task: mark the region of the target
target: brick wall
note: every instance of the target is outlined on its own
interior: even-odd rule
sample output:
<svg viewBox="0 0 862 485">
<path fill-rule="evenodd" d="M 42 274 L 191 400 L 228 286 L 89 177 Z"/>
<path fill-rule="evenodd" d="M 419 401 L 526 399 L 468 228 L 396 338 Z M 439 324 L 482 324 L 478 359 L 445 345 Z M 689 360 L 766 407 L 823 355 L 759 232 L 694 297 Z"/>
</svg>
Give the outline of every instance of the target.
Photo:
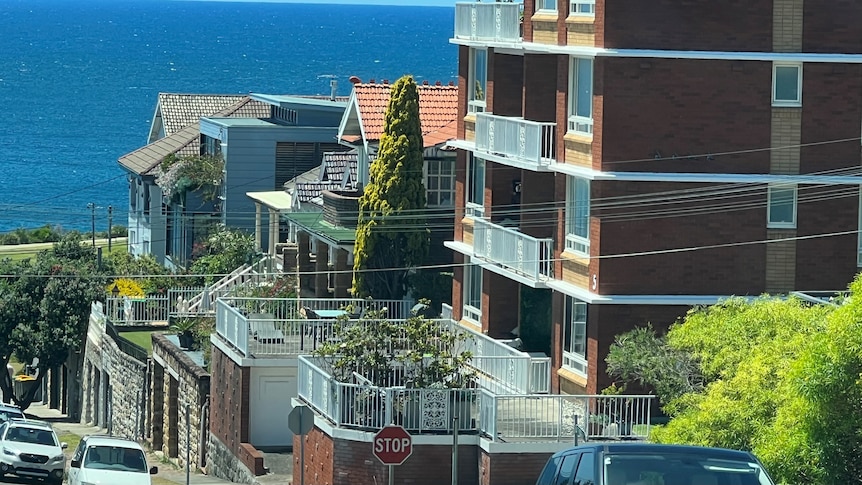
<svg viewBox="0 0 862 485">
<path fill-rule="evenodd" d="M 519 324 L 519 283 L 513 280 L 490 271 L 484 271 L 483 298 L 483 318 L 488 324 L 482 326 L 487 329 L 488 336 L 495 338 L 505 338 L 510 331 Z"/>
<path fill-rule="evenodd" d="M 642 59 L 604 59 L 603 67 L 602 171 L 769 173 L 769 151 L 724 156 L 688 158 L 692 156 L 770 146 L 772 64 L 767 62 L 744 62 L 700 60 Z M 615 162 L 648 159 L 639 163 L 617 163 Z"/>
<path fill-rule="evenodd" d="M 250 369 L 241 367 L 226 355 L 214 346 L 212 350 L 211 379 L 220 384 L 213 389 L 210 399 L 210 432 L 235 456 L 239 456 L 240 444 L 248 441 L 249 433 L 249 393 Z"/>
<path fill-rule="evenodd" d="M 554 187 L 556 178 L 565 178 L 565 175 L 556 175 L 551 173 L 535 172 L 524 170 L 521 173 L 520 218 L 520 232 L 539 238 L 553 238 L 556 227 L 555 221 L 557 201 L 554 191 L 548 189 Z"/>
<path fill-rule="evenodd" d="M 596 20 L 597 39 L 601 33 L 603 46 L 609 48 L 689 50 L 748 51 L 772 51 L 772 1 L 730 0 L 718 2 L 710 0 L 654 0 L 646 9 L 640 0 L 598 0 Z M 817 9 L 826 4 L 817 3 Z"/>
<path fill-rule="evenodd" d="M 497 115 L 506 116 L 520 116 L 522 111 L 522 90 L 524 71 L 524 64 L 522 56 L 498 54 L 489 50 L 488 95 L 489 95 L 487 109 Z"/>
<path fill-rule="evenodd" d="M 831 0 L 827 2 L 814 2 L 810 1 L 802 2 L 804 15 L 803 28 L 803 45 L 802 52 L 817 53 L 827 52 L 836 53 L 862 53 L 862 33 L 859 22 L 847 20 L 862 18 L 862 3 L 855 0 Z"/>
<path fill-rule="evenodd" d="M 799 190 L 800 200 L 805 199 L 810 201 L 798 203 L 797 216 L 797 233 L 800 237 L 813 235 L 843 233 L 827 237 L 805 238 L 796 241 L 796 289 L 821 289 L 844 290 L 853 279 L 857 271 L 857 247 L 858 237 L 856 233 L 845 234 L 848 230 L 853 231 L 859 227 L 859 189 L 855 186 L 800 186 Z"/>
<path fill-rule="evenodd" d="M 526 54 L 523 56 L 524 70 L 523 96 L 524 102 L 523 114 L 525 119 L 550 122 L 556 121 L 556 92 L 557 56 L 544 54 Z"/>
<path fill-rule="evenodd" d="M 490 454 L 482 449 L 479 457 L 480 463 L 480 485 L 518 485 L 535 483 L 542 469 L 550 457 L 552 453 L 520 453 Z"/>
</svg>

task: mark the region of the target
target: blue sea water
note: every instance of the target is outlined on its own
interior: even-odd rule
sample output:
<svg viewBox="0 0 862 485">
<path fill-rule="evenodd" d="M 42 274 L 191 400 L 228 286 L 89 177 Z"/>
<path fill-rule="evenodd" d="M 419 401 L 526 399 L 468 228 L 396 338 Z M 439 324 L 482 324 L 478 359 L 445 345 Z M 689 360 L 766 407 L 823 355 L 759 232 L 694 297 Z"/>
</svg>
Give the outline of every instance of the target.
<svg viewBox="0 0 862 485">
<path fill-rule="evenodd" d="M 90 230 L 91 214 L 88 203 L 96 203 L 96 230 L 107 229 L 107 206 L 113 206 L 114 223 L 125 225 L 128 205 L 126 176 L 116 159 L 146 143 L 158 92 L 328 94 L 330 75 L 339 81 L 339 95 L 349 95 L 349 76 L 394 80 L 404 74 L 412 74 L 419 80 L 450 82 L 456 78 L 457 49 L 448 42 L 453 33 L 454 9 L 450 7 L 417 7 L 155 0 L 1 0 L 0 5 L 0 232 L 49 224 L 68 229 Z"/>
</svg>

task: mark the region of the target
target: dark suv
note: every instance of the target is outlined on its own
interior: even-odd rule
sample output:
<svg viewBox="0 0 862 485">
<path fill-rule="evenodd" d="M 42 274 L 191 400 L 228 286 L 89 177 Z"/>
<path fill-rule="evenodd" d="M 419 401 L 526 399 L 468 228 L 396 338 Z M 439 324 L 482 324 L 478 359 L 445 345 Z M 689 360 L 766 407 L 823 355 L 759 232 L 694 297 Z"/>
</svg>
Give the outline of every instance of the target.
<svg viewBox="0 0 862 485">
<path fill-rule="evenodd" d="M 536 485 L 775 485 L 761 464 L 752 453 L 727 449 L 674 445 L 665 445 L 642 443 L 597 443 L 578 446 L 553 454 L 541 473 Z"/>
</svg>

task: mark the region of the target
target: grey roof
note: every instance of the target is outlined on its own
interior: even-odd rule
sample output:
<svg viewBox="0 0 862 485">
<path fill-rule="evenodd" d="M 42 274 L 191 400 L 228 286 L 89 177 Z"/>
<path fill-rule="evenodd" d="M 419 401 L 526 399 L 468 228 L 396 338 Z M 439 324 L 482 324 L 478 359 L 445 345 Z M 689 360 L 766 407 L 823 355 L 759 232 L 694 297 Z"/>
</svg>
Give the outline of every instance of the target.
<svg viewBox="0 0 862 485">
<path fill-rule="evenodd" d="M 343 182 L 345 171 L 349 168 L 351 181 L 356 181 L 358 158 L 358 154 L 354 152 L 326 152 L 323 156 L 323 170 L 322 181 Z"/>
<path fill-rule="evenodd" d="M 122 166 L 132 172 L 142 175 L 153 175 L 157 166 L 169 155 L 174 154 L 178 156 L 194 156 L 200 154 L 200 134 L 199 123 L 197 119 L 194 122 L 167 136 L 120 157 L 118 161 Z M 243 96 L 231 105 L 215 113 L 209 113 L 203 116 L 213 116 L 247 118 L 269 117 L 270 112 L 270 106 L 262 102 L 253 100 L 247 96 Z"/>
<path fill-rule="evenodd" d="M 201 117 L 212 115 L 229 107 L 243 99 L 245 95 L 194 94 L 166 93 L 159 93 L 154 121 L 149 140 L 150 142 L 154 141 L 158 131 L 158 122 L 162 126 L 166 137 L 174 134 L 194 123 L 198 122 Z"/>
</svg>

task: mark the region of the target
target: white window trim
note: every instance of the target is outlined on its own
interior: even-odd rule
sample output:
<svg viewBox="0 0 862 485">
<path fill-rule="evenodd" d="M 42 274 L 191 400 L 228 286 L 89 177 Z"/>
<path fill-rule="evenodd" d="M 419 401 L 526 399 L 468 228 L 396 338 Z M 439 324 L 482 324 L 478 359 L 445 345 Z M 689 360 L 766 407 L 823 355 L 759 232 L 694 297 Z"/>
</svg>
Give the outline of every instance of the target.
<svg viewBox="0 0 862 485">
<path fill-rule="evenodd" d="M 570 252 L 576 255 L 589 257 L 590 253 L 590 239 L 577 235 L 572 232 L 573 228 L 569 227 L 571 219 L 570 212 L 575 210 L 573 195 L 573 186 L 576 182 L 575 177 L 569 176 L 567 180 L 565 208 L 566 233 L 565 240 L 565 251 Z M 589 237 L 589 219 L 586 224 Z M 587 190 L 589 190 L 589 181 L 587 181 Z M 589 209 L 588 211 L 588 219 L 589 217 Z"/>
<path fill-rule="evenodd" d="M 575 85 L 578 75 L 577 68 L 579 60 L 584 59 L 577 57 L 570 57 L 569 68 L 569 90 L 568 115 L 567 131 L 582 136 L 593 137 L 593 118 L 575 115 L 575 104 L 578 94 Z M 589 59 L 591 63 L 591 70 L 593 74 L 590 78 L 590 92 L 592 97 L 594 86 L 594 63 L 593 59 Z M 590 112 L 592 116 L 592 105 L 590 106 Z"/>
<path fill-rule="evenodd" d="M 802 107 L 802 82 L 803 64 L 800 62 L 773 62 L 772 81 L 772 105 L 775 107 Z M 794 100 L 780 100 L 776 99 L 777 68 L 793 67 L 797 69 L 797 84 L 798 88 L 797 93 L 797 98 Z"/>
<path fill-rule="evenodd" d="M 466 320 L 478 324 L 481 322 L 482 311 L 481 309 L 467 303 L 469 293 L 471 293 L 474 285 L 476 284 L 471 276 L 471 271 L 473 267 L 471 261 L 471 265 L 465 266 L 464 277 L 464 288 L 462 297 L 464 298 L 463 311 L 462 317 Z M 480 295 L 482 290 L 481 287 L 482 282 L 480 276 L 479 287 Z M 480 275 L 482 271 L 480 266 L 474 266 L 479 268 Z"/>
<path fill-rule="evenodd" d="M 569 15 L 576 17 L 595 17 L 595 0 L 571 0 L 570 3 Z M 579 11 L 579 6 L 583 6 L 587 8 L 588 11 L 586 12 Z"/>
<path fill-rule="evenodd" d="M 545 6 L 545 0 L 537 0 L 537 7 L 536 9 L 537 13 L 557 13 L 559 8 L 559 2 L 562 0 L 555 0 L 555 7 L 552 9 L 548 8 L 544 8 Z"/>
<path fill-rule="evenodd" d="M 797 213 L 798 191 L 797 186 L 793 185 L 782 184 L 782 185 L 769 186 L 767 192 L 767 228 L 776 229 L 795 229 L 797 226 Z M 793 190 L 793 195 L 792 222 L 771 222 L 772 200 L 772 190 L 774 189 L 786 190 L 791 189 Z"/>
<path fill-rule="evenodd" d="M 471 48 L 469 55 L 468 102 L 468 113 L 472 113 L 485 112 L 487 105 L 487 84 L 488 58 L 487 49 L 481 48 Z M 485 51 L 485 84 L 483 94 L 484 100 L 477 100 L 473 99 L 475 92 L 476 75 L 475 68 L 476 62 L 475 57 L 477 51 Z"/>
<path fill-rule="evenodd" d="M 565 338 L 563 339 L 562 360 L 562 366 L 567 369 L 583 377 L 587 377 L 588 363 L 586 356 L 587 336 L 587 331 L 586 327 L 588 323 L 587 311 L 585 312 L 584 329 L 584 355 L 572 352 L 565 348 Z M 570 297 L 566 297 L 565 301 L 567 306 L 566 313 L 569 315 L 565 324 L 568 327 L 573 327 L 573 321 L 574 313 L 571 308 L 574 303 L 585 304 Z M 574 333 L 573 328 L 568 329 L 572 334 L 572 339 L 574 339 Z"/>
<path fill-rule="evenodd" d="M 474 218 L 480 218 L 484 216 L 484 205 L 471 201 L 473 197 L 473 191 L 472 180 L 474 176 L 475 165 L 477 157 L 469 155 L 468 163 L 467 184 L 465 207 L 465 217 L 473 219 Z M 487 164 L 484 169 L 487 170 Z M 484 186 L 483 188 L 483 195 L 484 193 Z"/>
<path fill-rule="evenodd" d="M 442 159 L 427 160 L 423 167 L 423 175 L 424 185 L 426 192 L 426 203 L 428 207 L 439 208 L 445 208 L 454 207 L 455 189 L 455 160 L 450 158 L 440 158 Z M 448 194 L 449 204 L 431 203 L 429 194 L 437 194 L 439 199 L 441 194 Z M 437 163 L 439 171 L 435 174 L 429 174 L 428 167 L 430 163 Z M 430 182 L 431 177 L 437 179 L 437 189 L 430 189 Z M 449 179 L 449 189 L 445 189 L 441 188 L 441 182 L 445 179 Z M 444 173 L 444 168 L 451 169 Z"/>
</svg>

